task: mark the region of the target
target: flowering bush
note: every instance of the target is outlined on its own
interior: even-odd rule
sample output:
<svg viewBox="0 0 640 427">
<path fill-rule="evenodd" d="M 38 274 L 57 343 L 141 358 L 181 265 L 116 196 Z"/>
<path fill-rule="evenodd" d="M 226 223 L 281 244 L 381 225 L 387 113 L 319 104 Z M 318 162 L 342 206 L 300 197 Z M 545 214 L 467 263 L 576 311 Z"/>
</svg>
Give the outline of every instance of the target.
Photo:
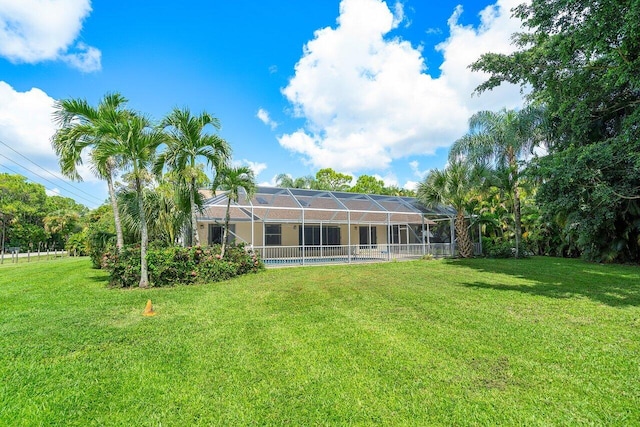
<svg viewBox="0 0 640 427">
<path fill-rule="evenodd" d="M 255 252 L 246 249 L 244 245 L 227 247 L 224 258 L 219 257 L 220 250 L 219 246 L 182 248 L 182 247 L 156 248 L 148 248 L 147 256 L 149 280 L 151 286 L 169 286 L 177 284 L 190 284 L 216 282 L 229 279 L 236 276 L 254 272 L 264 269 L 264 265 Z M 117 287 L 133 287 L 138 285 L 140 278 L 140 250 L 139 246 L 125 248 L 119 253 L 106 253 L 102 260 L 102 266 L 110 272 L 110 286 Z"/>
</svg>

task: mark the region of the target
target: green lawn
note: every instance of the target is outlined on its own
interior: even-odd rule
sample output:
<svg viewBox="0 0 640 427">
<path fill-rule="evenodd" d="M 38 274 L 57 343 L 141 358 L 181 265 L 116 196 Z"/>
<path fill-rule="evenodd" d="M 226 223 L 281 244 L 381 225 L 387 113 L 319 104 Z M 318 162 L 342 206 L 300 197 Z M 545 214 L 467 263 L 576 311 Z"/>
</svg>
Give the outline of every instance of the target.
<svg viewBox="0 0 640 427">
<path fill-rule="evenodd" d="M 604 266 L 563 259 L 424 261 L 361 265 L 275 269 L 223 283 L 201 286 L 143 290 L 107 289 L 105 272 L 91 269 L 89 259 L 66 258 L 61 260 L 0 266 L 0 425 L 134 425 L 138 426 L 245 425 L 640 425 L 640 269 L 636 267 Z M 141 316 L 147 299 L 153 299 L 156 317 Z"/>
</svg>

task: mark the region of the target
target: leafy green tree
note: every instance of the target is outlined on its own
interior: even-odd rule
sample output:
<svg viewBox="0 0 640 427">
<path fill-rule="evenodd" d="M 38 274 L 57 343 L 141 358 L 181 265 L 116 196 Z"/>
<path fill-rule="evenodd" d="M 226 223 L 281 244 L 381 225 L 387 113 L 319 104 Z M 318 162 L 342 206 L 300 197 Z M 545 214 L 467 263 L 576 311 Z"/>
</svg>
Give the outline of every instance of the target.
<svg viewBox="0 0 640 427">
<path fill-rule="evenodd" d="M 213 191 L 219 188 L 227 192 L 228 201 L 226 209 L 224 230 L 221 248 L 221 257 L 224 257 L 228 235 L 230 216 L 230 205 L 232 201 L 238 202 L 240 195 L 240 190 L 244 190 L 249 199 L 255 194 L 256 186 L 254 174 L 250 168 L 246 167 L 227 167 L 219 170 L 214 181 Z"/>
<path fill-rule="evenodd" d="M 49 237 L 45 231 L 43 221 L 46 214 L 45 207 L 47 203 L 47 198 L 44 186 L 28 182 L 24 176 L 0 173 L 0 212 L 2 216 L 5 247 L 10 246 L 26 248 L 33 243 L 47 241 Z"/>
<path fill-rule="evenodd" d="M 94 149 L 94 154 L 98 162 L 108 158 L 118 158 L 123 169 L 131 173 L 138 202 L 141 240 L 141 274 L 139 288 L 149 287 L 148 270 L 146 255 L 148 243 L 148 225 L 144 205 L 144 189 L 146 184 L 151 176 L 151 168 L 154 163 L 157 147 L 165 141 L 166 135 L 155 128 L 147 117 L 133 112 L 127 112 L 126 119 L 105 124 L 105 129 L 100 131 L 114 136 Z"/>
<path fill-rule="evenodd" d="M 533 155 L 533 149 L 542 142 L 539 129 L 542 116 L 542 109 L 528 107 L 519 111 L 504 109 L 498 112 L 486 111 L 481 111 L 473 115 L 469 120 L 470 131 L 452 145 L 449 156 L 450 160 L 463 156 L 472 162 L 482 165 L 489 165 L 506 172 L 505 176 L 508 180 L 511 194 L 513 198 L 513 204 L 515 235 L 515 257 L 519 257 L 522 235 L 520 200 L 520 176 L 522 163 Z"/>
<path fill-rule="evenodd" d="M 127 99 L 118 93 L 107 93 L 95 108 L 84 99 L 66 99 L 55 102 L 54 121 L 59 127 L 52 138 L 52 146 L 58 158 L 61 171 L 65 176 L 78 181 L 82 179 L 76 167 L 83 163 L 82 154 L 85 149 L 95 150 L 105 143 L 110 142 L 116 136 L 105 132 L 115 129 L 115 123 L 125 120 L 124 111 Z M 103 157 L 97 158 L 91 154 L 90 159 L 93 172 L 100 178 L 106 180 L 114 216 L 118 250 L 122 248 L 124 243 L 117 202 L 113 181 L 113 175 L 118 167 L 118 157 Z"/>
<path fill-rule="evenodd" d="M 91 259 L 93 267 L 98 269 L 102 267 L 102 257 L 108 252 L 114 249 L 116 244 L 115 239 L 115 227 L 113 217 L 113 211 L 110 204 L 104 204 L 89 212 L 87 216 L 87 227 L 85 232 L 86 238 L 84 244 L 84 248 Z M 125 235 L 125 242 L 127 241 Z"/>
<path fill-rule="evenodd" d="M 417 194 L 418 199 L 427 206 L 450 205 L 457 211 L 454 225 L 459 255 L 464 258 L 473 257 L 473 245 L 468 230 L 466 218 L 468 214 L 467 207 L 474 196 L 474 192 L 478 184 L 478 172 L 469 163 L 454 159 L 444 170 L 432 169 L 418 187 Z"/>
<path fill-rule="evenodd" d="M 80 222 L 80 217 L 78 213 L 70 210 L 58 210 L 47 214 L 44 218 L 44 230 L 49 234 L 52 241 L 56 243 L 56 247 L 64 247 L 66 242 L 71 234 L 81 230 Z"/>
<path fill-rule="evenodd" d="M 516 8 L 513 13 L 523 21 L 529 31 L 514 35 L 515 52 L 508 55 L 491 53 L 484 55 L 472 65 L 472 69 L 488 72 L 491 77 L 476 90 L 489 90 L 506 81 L 531 88 L 529 100 L 546 106 L 549 155 L 539 159 L 536 170 L 542 183 L 536 197 L 547 219 L 562 218 L 565 236 L 577 235 L 575 243 L 584 257 L 594 260 L 615 261 L 640 261 L 640 116 L 640 4 L 627 0 L 594 2 L 590 0 L 534 0 Z"/>
<path fill-rule="evenodd" d="M 352 180 L 352 176 L 337 172 L 330 168 L 325 168 L 320 170 L 316 173 L 315 182 L 315 189 L 321 190 L 338 191 L 348 191 Z"/>
<path fill-rule="evenodd" d="M 85 206 L 76 202 L 74 199 L 57 195 L 47 196 L 45 210 L 47 212 L 52 212 L 62 210 L 74 212 L 81 216 L 83 216 L 89 213 L 89 209 Z"/>
<path fill-rule="evenodd" d="M 197 213 L 201 208 L 198 196 L 198 187 L 206 184 L 206 177 L 197 163 L 199 159 L 203 159 L 214 171 L 225 166 L 231 156 L 231 149 L 228 143 L 217 135 L 206 132 L 210 128 L 216 130 L 220 128 L 220 120 L 205 112 L 195 116 L 186 108 L 180 109 L 176 108 L 160 123 L 168 135 L 166 150 L 159 155 L 154 169 L 158 174 L 165 165 L 179 178 L 178 184 L 187 188 L 189 199 L 188 211 L 190 215 L 191 241 L 196 245 L 200 244 L 197 228 Z"/>
<path fill-rule="evenodd" d="M 366 175 L 360 175 L 357 180 L 356 183 L 349 191 L 356 193 L 371 194 L 386 194 L 386 190 L 383 181 L 372 176 Z"/>
</svg>

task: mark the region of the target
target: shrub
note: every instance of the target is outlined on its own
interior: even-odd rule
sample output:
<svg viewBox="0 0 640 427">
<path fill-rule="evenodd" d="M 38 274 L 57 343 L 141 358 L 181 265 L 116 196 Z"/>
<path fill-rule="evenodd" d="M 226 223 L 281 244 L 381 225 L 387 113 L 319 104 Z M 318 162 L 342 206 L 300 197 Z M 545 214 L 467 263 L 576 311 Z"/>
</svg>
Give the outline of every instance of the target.
<svg viewBox="0 0 640 427">
<path fill-rule="evenodd" d="M 87 255 L 87 249 L 86 245 L 87 241 L 86 231 L 74 233 L 69 236 L 65 245 L 65 249 L 70 255 L 75 256 L 83 256 Z"/>
<path fill-rule="evenodd" d="M 115 234 L 103 231 L 94 231 L 89 233 L 86 242 L 86 249 L 91 259 L 93 268 L 99 269 L 103 267 L 103 259 L 105 254 L 114 252 L 116 248 L 115 241 Z"/>
<path fill-rule="evenodd" d="M 255 252 L 246 249 L 244 245 L 228 247 L 224 258 L 220 258 L 220 246 L 208 247 L 197 247 L 185 248 L 179 247 L 157 248 L 148 248 L 147 257 L 150 286 L 169 286 L 177 284 L 191 284 L 215 282 L 229 279 L 236 276 L 259 271 L 265 267 Z M 103 267 L 110 271 L 110 286 L 119 287 L 133 287 L 138 285 L 140 278 L 140 247 L 126 247 L 121 253 L 107 253 L 103 258 Z"/>
<path fill-rule="evenodd" d="M 510 258 L 515 257 L 515 243 L 508 240 L 503 241 L 484 237 L 482 238 L 483 252 L 488 258 Z M 521 243 L 519 253 L 519 257 L 524 258 L 531 255 L 530 251 Z"/>
</svg>

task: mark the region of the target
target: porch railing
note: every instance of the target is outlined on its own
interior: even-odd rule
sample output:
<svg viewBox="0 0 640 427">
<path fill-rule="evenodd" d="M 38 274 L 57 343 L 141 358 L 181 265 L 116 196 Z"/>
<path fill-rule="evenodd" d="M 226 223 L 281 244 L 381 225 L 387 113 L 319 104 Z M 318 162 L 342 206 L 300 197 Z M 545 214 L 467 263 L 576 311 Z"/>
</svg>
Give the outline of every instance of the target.
<svg viewBox="0 0 640 427">
<path fill-rule="evenodd" d="M 264 262 L 269 265 L 299 265 L 327 263 L 348 263 L 382 261 L 388 261 L 404 259 L 416 259 L 428 254 L 438 257 L 452 256 L 452 245 L 448 243 L 432 243 L 430 244 L 388 244 L 366 245 L 304 246 L 266 246 L 254 247 Z"/>
</svg>

